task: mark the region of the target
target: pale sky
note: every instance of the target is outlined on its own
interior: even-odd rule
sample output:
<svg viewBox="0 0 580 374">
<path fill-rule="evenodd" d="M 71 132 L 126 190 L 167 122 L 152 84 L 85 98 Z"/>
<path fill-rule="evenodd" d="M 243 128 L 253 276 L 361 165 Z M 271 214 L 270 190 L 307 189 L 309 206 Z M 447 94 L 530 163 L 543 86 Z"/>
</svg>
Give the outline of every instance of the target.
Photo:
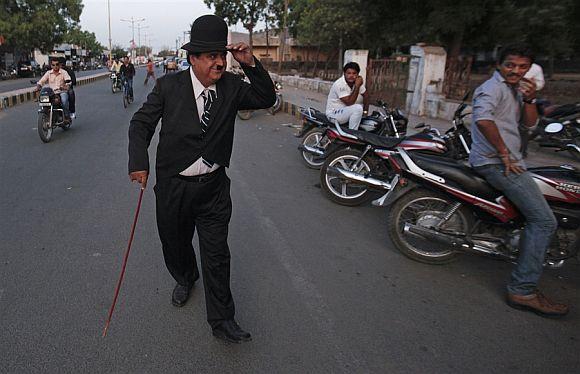
<svg viewBox="0 0 580 374">
<path fill-rule="evenodd" d="M 146 44 L 145 38 L 149 39 L 154 52 L 159 52 L 163 46 L 175 48 L 177 38 L 180 37 L 179 46 L 183 45 L 183 32 L 190 30 L 191 23 L 199 16 L 213 13 L 202 0 L 170 0 L 166 1 L 152 0 L 109 0 L 111 9 L 111 36 L 113 45 L 120 45 L 125 48 L 129 47 L 132 36 L 131 23 L 121 21 L 121 19 L 145 19 L 141 24 L 140 36 L 142 45 Z M 107 0 L 82 0 L 84 8 L 80 18 L 81 29 L 95 33 L 98 41 L 108 49 L 108 23 Z M 234 31 L 248 32 L 239 24 L 229 28 Z M 139 34 L 136 22 L 135 25 L 135 43 L 139 44 Z"/>
</svg>

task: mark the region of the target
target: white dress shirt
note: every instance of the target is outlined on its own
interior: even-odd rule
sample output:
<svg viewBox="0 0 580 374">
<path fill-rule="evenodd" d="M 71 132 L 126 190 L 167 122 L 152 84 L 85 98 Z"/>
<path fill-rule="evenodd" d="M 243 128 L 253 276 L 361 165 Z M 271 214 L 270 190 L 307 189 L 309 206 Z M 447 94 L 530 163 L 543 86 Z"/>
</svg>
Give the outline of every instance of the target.
<svg viewBox="0 0 580 374">
<path fill-rule="evenodd" d="M 193 88 L 194 98 L 196 102 L 197 110 L 200 120 L 204 112 L 204 100 L 202 94 L 205 90 L 207 96 L 207 90 L 214 90 L 217 98 L 217 92 L 215 84 L 206 87 L 198 80 L 193 71 L 192 67 L 190 67 L 190 74 Z M 189 176 L 193 176 L 205 174 L 212 172 L 216 170 L 221 166 L 216 163 L 214 163 L 212 167 L 209 167 L 204 161 L 202 157 L 200 157 L 192 164 L 187 168 L 180 173 L 180 175 Z"/>
</svg>

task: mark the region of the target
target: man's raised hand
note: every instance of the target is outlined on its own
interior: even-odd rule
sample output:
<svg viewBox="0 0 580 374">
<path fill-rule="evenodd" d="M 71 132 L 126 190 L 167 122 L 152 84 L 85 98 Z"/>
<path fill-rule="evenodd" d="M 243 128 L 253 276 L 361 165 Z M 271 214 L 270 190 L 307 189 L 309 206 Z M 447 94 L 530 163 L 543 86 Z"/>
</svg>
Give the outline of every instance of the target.
<svg viewBox="0 0 580 374">
<path fill-rule="evenodd" d="M 254 61 L 252 52 L 250 48 L 246 43 L 240 42 L 241 43 L 230 44 L 225 47 L 231 53 L 235 60 L 242 64 L 253 66 L 254 65 Z"/>
</svg>

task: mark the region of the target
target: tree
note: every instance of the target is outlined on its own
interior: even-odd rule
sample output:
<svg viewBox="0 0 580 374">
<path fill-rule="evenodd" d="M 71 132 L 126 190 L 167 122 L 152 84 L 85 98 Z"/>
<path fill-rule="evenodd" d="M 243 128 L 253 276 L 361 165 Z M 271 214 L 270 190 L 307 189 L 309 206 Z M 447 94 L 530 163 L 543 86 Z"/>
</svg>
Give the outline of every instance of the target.
<svg viewBox="0 0 580 374">
<path fill-rule="evenodd" d="M 113 44 L 111 53 L 114 59 L 115 58 L 121 58 L 123 57 L 128 56 L 128 51 L 124 49 L 123 48 L 122 46 L 118 45 L 114 45 Z"/>
<path fill-rule="evenodd" d="M 3 6 L 0 15 L 0 30 L 6 41 L 7 45 L 21 51 L 32 51 L 35 47 L 44 52 L 51 50 L 55 44 L 61 43 L 66 32 L 75 27 L 79 21 L 83 6 L 80 0 L 2 0 Z"/>
<path fill-rule="evenodd" d="M 65 36 L 64 34 L 63 41 L 69 43 L 78 45 L 90 52 L 94 55 L 99 55 L 103 52 L 104 48 L 96 39 L 95 33 L 81 30 L 78 26 L 69 30 Z"/>
<path fill-rule="evenodd" d="M 175 51 L 170 49 L 170 47 L 168 46 L 162 46 L 161 50 L 157 55 L 157 56 L 162 57 L 174 56 L 175 55 Z"/>
<path fill-rule="evenodd" d="M 258 21 L 262 20 L 266 11 L 268 3 L 268 0 L 204 0 L 206 6 L 215 6 L 215 14 L 225 19 L 229 26 L 236 25 L 239 20 L 249 32 L 249 40 L 250 48 L 253 48 L 253 31 Z"/>
</svg>

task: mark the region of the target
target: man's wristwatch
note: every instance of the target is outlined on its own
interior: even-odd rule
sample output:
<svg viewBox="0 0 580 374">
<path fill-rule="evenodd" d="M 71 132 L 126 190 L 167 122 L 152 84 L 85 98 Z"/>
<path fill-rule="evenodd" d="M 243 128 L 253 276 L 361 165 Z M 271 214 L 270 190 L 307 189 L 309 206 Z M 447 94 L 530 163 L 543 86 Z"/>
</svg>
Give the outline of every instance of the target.
<svg viewBox="0 0 580 374">
<path fill-rule="evenodd" d="M 537 98 L 533 98 L 531 99 L 523 99 L 523 102 L 529 104 L 536 104 L 537 102 Z"/>
</svg>

